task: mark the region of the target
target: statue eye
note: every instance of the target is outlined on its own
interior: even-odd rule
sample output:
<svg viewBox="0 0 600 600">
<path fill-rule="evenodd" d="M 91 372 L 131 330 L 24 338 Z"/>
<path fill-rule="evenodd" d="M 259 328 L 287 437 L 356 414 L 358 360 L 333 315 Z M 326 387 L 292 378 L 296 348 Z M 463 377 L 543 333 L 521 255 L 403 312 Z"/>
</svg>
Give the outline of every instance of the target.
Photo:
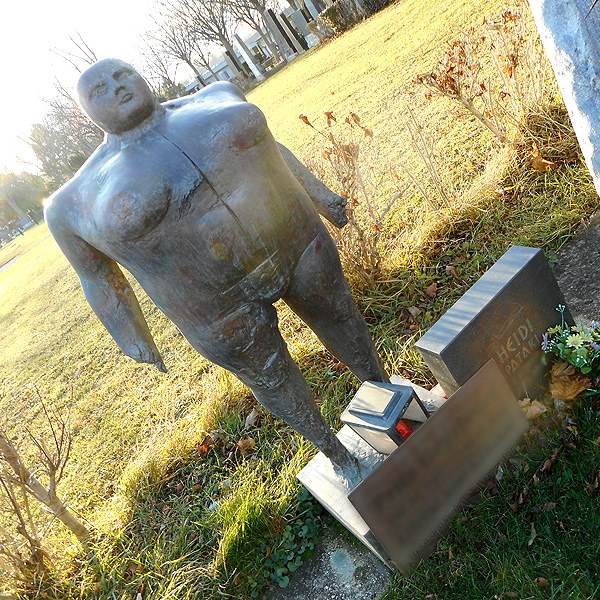
<svg viewBox="0 0 600 600">
<path fill-rule="evenodd" d="M 98 85 L 93 88 L 90 95 L 93 97 L 94 96 L 101 96 L 105 94 L 107 89 L 107 85 L 103 83 Z"/>
</svg>

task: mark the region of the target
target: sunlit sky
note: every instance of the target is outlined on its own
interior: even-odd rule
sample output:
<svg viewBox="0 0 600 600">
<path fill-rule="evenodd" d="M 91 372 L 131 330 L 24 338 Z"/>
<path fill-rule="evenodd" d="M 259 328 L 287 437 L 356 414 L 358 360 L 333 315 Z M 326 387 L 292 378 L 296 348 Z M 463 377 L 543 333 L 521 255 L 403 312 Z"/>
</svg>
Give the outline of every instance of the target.
<svg viewBox="0 0 600 600">
<path fill-rule="evenodd" d="M 78 75 L 77 71 L 51 50 L 76 50 L 69 40 L 69 36 L 81 35 L 99 58 L 116 57 L 135 64 L 140 63 L 138 50 L 143 32 L 152 27 L 152 13 L 156 13 L 155 0 L 98 0 L 94 2 L 83 0 L 4 0 L 0 13 L 0 61 L 1 66 L 0 123 L 0 172 L 28 170 L 35 172 L 37 167 L 31 164 L 35 159 L 26 146 L 19 138 L 27 138 L 32 124 L 40 121 L 45 111 L 42 99 L 53 95 L 53 83 L 57 77 L 68 87 L 74 88 Z"/>
</svg>

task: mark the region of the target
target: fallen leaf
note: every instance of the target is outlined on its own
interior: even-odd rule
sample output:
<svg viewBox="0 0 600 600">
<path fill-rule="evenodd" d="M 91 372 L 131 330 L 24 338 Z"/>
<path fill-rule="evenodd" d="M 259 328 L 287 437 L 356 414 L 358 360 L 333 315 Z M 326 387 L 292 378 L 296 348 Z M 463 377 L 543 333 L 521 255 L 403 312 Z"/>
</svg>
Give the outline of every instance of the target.
<svg viewBox="0 0 600 600">
<path fill-rule="evenodd" d="M 242 453 L 252 452 L 256 447 L 256 443 L 254 439 L 249 437 L 240 439 L 237 443 L 237 447 L 239 448 Z"/>
<path fill-rule="evenodd" d="M 414 306 L 412 306 L 407 309 L 410 314 L 413 318 L 415 318 L 419 315 L 420 315 L 422 311 L 418 308 Z"/>
<path fill-rule="evenodd" d="M 356 124 L 360 124 L 360 119 L 356 113 L 350 112 L 349 114 L 352 119 L 353 119 Z"/>
<path fill-rule="evenodd" d="M 192 486 L 192 490 L 194 493 L 198 493 L 202 489 L 202 485 L 199 481 Z"/>
<path fill-rule="evenodd" d="M 546 412 L 547 412 L 547 408 L 538 400 L 532 400 L 528 398 L 525 398 L 519 401 L 519 405 L 528 420 L 533 420 L 539 417 Z"/>
<path fill-rule="evenodd" d="M 313 127 L 309 120 L 305 115 L 301 114 L 300 116 L 299 114 L 299 119 L 304 123 L 309 126 Z"/>
<path fill-rule="evenodd" d="M 545 460 L 540 470 L 540 471 L 544 472 L 548 472 L 552 470 L 556 463 L 562 451 L 562 447 L 559 447 L 554 450 L 552 454 L 549 458 Z"/>
<path fill-rule="evenodd" d="M 433 298 L 436 296 L 437 292 L 437 281 L 436 283 L 435 281 L 425 288 L 425 292 L 429 297 Z"/>
<path fill-rule="evenodd" d="M 456 268 L 452 265 L 447 265 L 445 268 L 445 270 L 446 274 L 451 276 L 453 277 L 457 277 L 457 273 Z"/>
<path fill-rule="evenodd" d="M 578 395 L 589 387 L 591 383 L 589 379 L 577 372 L 574 366 L 563 361 L 559 361 L 553 365 L 550 374 L 550 381 L 549 390 L 553 398 L 561 400 L 565 402 L 572 402 Z"/>
<path fill-rule="evenodd" d="M 492 495 L 497 495 L 499 490 L 498 491 L 498 486 L 496 480 L 491 479 L 491 480 L 486 481 L 485 486 L 486 490 L 488 490 L 491 494 Z"/>
<path fill-rule="evenodd" d="M 552 502 L 547 502 L 542 505 L 543 509 L 547 511 L 551 511 L 555 510 L 556 506 L 557 506 L 556 503 Z"/>
<path fill-rule="evenodd" d="M 532 167 L 539 172 L 547 172 L 557 167 L 557 164 L 551 161 L 547 160 L 542 157 L 538 148 L 534 142 L 531 153 L 532 159 Z"/>
<path fill-rule="evenodd" d="M 548 587 L 549 586 L 549 582 L 546 578 L 542 577 L 535 577 L 534 582 L 539 588 L 544 589 Z"/>
<path fill-rule="evenodd" d="M 196 450 L 197 453 L 200 458 L 204 458 L 211 448 L 213 448 L 215 444 L 214 441 L 210 435 L 207 435 L 203 440 Z"/>
<path fill-rule="evenodd" d="M 245 423 L 245 429 L 248 429 L 254 426 L 256 423 L 260 414 L 260 412 L 255 408 L 253 408 L 246 418 Z"/>
<path fill-rule="evenodd" d="M 325 111 L 324 113 L 327 119 L 327 126 L 331 126 L 332 121 L 335 122 L 337 122 L 337 120 L 331 111 Z"/>
<path fill-rule="evenodd" d="M 184 484 L 180 481 L 176 484 L 176 489 L 177 493 L 179 493 L 183 492 L 184 488 Z"/>
<path fill-rule="evenodd" d="M 452 549 L 452 547 L 451 545 L 448 549 L 447 553 L 448 555 L 448 559 L 451 560 L 455 557 L 454 556 Z"/>
<path fill-rule="evenodd" d="M 531 524 L 531 529 L 530 536 L 527 542 L 527 546 L 530 547 L 533 543 L 537 536 L 537 533 L 533 521 Z"/>
<path fill-rule="evenodd" d="M 268 547 L 267 548 L 265 554 L 265 558 L 268 558 L 270 556 L 271 552 L 272 551 L 270 546 Z"/>
<path fill-rule="evenodd" d="M 365 134 L 366 137 L 373 137 L 373 131 L 369 128 L 363 128 L 363 130 Z"/>
<path fill-rule="evenodd" d="M 242 580 L 241 575 L 238 574 L 235 578 L 234 581 L 234 585 L 238 585 L 240 584 Z"/>
</svg>

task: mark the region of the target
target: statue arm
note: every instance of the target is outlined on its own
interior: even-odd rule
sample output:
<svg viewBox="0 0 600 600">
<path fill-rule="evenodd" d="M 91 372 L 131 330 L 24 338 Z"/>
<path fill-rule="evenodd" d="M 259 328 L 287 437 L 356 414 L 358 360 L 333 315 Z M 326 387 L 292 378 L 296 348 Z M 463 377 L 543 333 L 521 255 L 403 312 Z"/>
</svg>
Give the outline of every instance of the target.
<svg viewBox="0 0 600 600">
<path fill-rule="evenodd" d="M 159 370 L 166 372 L 165 366 L 153 339 L 134 292 L 116 262 L 94 248 L 78 236 L 70 232 L 65 232 L 64 226 L 55 224 L 47 212 L 47 220 L 49 227 L 59 246 L 79 276 L 82 288 L 86 298 L 95 313 L 123 352 L 138 362 L 145 362 L 155 365 Z"/>
<path fill-rule="evenodd" d="M 341 228 L 347 224 L 348 220 L 346 212 L 346 199 L 332 191 L 323 183 L 305 166 L 300 162 L 290 150 L 280 143 L 278 143 L 281 154 L 288 167 L 299 182 L 303 187 L 312 201 L 320 215 L 321 215 L 336 227 Z"/>
</svg>

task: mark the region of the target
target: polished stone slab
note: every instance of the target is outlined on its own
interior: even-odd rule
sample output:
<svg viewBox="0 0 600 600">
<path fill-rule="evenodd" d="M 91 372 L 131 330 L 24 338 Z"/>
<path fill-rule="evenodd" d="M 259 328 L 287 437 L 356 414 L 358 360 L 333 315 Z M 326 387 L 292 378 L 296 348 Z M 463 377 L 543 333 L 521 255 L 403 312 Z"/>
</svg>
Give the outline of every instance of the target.
<svg viewBox="0 0 600 600">
<path fill-rule="evenodd" d="M 352 504 L 348 500 L 348 489 L 343 480 L 334 472 L 331 461 L 321 452 L 300 471 L 297 477 L 300 481 L 328 512 L 376 555 L 389 568 L 393 568 L 386 553 L 365 522 Z M 361 470 L 365 476 L 369 474 L 382 462 L 385 457 L 377 452 L 350 428 L 346 424 L 337 435 L 338 439 L 351 451 L 354 456 L 360 456 Z"/>
<path fill-rule="evenodd" d="M 541 337 L 547 328 L 561 323 L 561 317 L 556 307 L 566 302 L 541 249 L 513 246 L 438 320 L 416 344 L 426 363 L 446 393 L 452 394 L 492 357 L 496 360 L 517 398 L 540 396 L 546 388 L 545 367 L 542 361 Z M 574 323 L 567 308 L 564 317 L 569 324 Z"/>
<path fill-rule="evenodd" d="M 404 573 L 429 554 L 444 525 L 478 483 L 500 462 L 527 429 L 528 424 L 511 389 L 495 361 L 491 359 L 377 468 L 350 492 L 348 498 L 397 568 Z"/>
</svg>

